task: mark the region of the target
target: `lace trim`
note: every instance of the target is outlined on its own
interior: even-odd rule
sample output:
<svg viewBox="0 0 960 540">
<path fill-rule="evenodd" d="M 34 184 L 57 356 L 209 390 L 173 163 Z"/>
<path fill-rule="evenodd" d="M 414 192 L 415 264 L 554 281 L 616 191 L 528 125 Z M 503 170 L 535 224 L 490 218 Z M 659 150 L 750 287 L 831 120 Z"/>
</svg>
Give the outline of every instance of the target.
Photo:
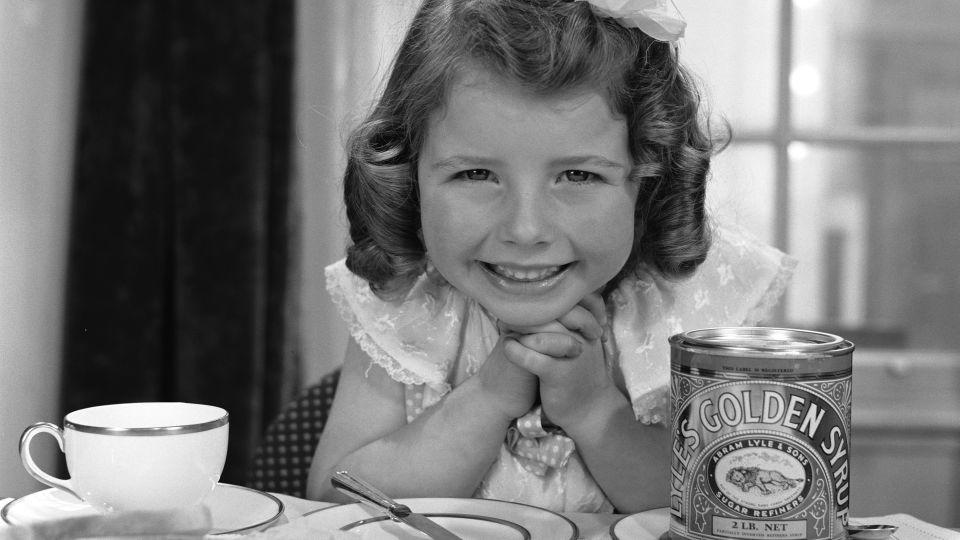
<svg viewBox="0 0 960 540">
<path fill-rule="evenodd" d="M 353 311 L 347 298 L 344 285 L 331 267 L 326 272 L 326 288 L 341 317 L 348 325 L 348 329 L 351 335 L 365 353 L 370 357 L 371 361 L 384 369 L 392 379 L 403 384 L 412 385 L 427 384 L 443 394 L 447 393 L 451 386 L 447 383 L 429 383 L 421 376 L 405 368 L 394 358 L 380 347 L 365 330 Z"/>
<path fill-rule="evenodd" d="M 767 289 L 763 294 L 755 306 L 749 310 L 745 316 L 742 324 L 745 326 L 753 326 L 767 318 L 774 307 L 778 304 L 786 289 L 790 281 L 799 260 L 784 254 L 776 274 Z"/>
<path fill-rule="evenodd" d="M 661 388 L 649 392 L 633 400 L 632 405 L 635 417 L 641 423 L 645 425 L 663 424 L 667 425 L 669 418 L 669 409 L 668 390 L 665 388 Z"/>
</svg>

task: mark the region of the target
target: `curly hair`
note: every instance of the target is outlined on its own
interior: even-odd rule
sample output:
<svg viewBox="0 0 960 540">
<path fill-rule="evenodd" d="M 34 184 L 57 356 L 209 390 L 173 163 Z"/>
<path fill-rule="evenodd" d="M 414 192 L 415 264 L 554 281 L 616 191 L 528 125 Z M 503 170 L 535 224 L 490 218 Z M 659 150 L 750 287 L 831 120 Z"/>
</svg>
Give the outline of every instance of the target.
<svg viewBox="0 0 960 540">
<path fill-rule="evenodd" d="M 624 266 L 611 285 L 645 264 L 669 279 L 688 276 L 705 260 L 711 241 L 705 210 L 706 179 L 711 157 L 726 141 L 713 138 L 700 110 L 700 96 L 690 74 L 680 65 L 674 45 L 657 41 L 636 29 L 627 29 L 615 20 L 594 14 L 587 3 L 564 0 L 425 0 L 414 18 L 396 56 L 385 89 L 373 110 L 349 138 L 344 194 L 352 245 L 348 247 L 346 265 L 353 273 L 367 280 L 375 293 L 385 298 L 404 294 L 425 268 L 425 249 L 419 233 L 420 214 L 416 170 L 429 116 L 444 105 L 447 91 L 460 71 L 473 67 L 481 67 L 537 94 L 550 95 L 565 91 L 588 89 L 604 94 L 612 110 L 626 118 L 634 167 L 629 176 L 640 188 L 636 206 L 634 245 Z"/>
</svg>

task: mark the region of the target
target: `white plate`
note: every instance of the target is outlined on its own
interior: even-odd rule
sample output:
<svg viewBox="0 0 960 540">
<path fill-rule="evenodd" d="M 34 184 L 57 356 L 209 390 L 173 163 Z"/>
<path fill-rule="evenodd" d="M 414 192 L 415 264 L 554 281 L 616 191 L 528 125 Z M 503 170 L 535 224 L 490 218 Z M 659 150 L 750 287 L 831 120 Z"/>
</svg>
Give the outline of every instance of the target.
<svg viewBox="0 0 960 540">
<path fill-rule="evenodd" d="M 496 538 L 500 539 L 559 540 L 575 540 L 578 536 L 577 526 L 560 514 L 530 505 L 488 499 L 444 498 L 412 498 L 398 500 L 416 512 L 424 514 L 466 540 Z M 349 530 L 371 538 L 422 539 L 426 536 L 406 525 L 391 521 L 376 510 L 360 503 L 352 503 L 324 508 L 305 514 L 303 519 L 309 520 L 310 525 L 319 528 Z"/>
<path fill-rule="evenodd" d="M 203 503 L 210 509 L 213 525 L 212 534 L 240 534 L 262 530 L 273 524 L 283 515 L 284 505 L 279 499 L 267 493 L 236 485 L 220 483 Z M 51 488 L 16 499 L 5 506 L 0 512 L 0 516 L 7 524 L 22 525 L 44 520 L 92 515 L 98 514 L 97 510 L 73 496 L 59 489 Z"/>
<path fill-rule="evenodd" d="M 622 518 L 613 524 L 610 529 L 610 535 L 613 540 L 657 540 L 669 532 L 670 516 L 668 507 L 647 511 L 629 515 Z"/>
</svg>

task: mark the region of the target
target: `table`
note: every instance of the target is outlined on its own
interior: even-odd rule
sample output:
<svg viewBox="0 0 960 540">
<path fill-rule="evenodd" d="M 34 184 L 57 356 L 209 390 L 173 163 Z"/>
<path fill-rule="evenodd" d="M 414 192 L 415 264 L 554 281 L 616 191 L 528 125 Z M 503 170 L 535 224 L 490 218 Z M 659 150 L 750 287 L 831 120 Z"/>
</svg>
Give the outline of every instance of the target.
<svg viewBox="0 0 960 540">
<path fill-rule="evenodd" d="M 897 536 L 902 540 L 960 540 L 960 530 L 941 527 L 924 522 L 905 514 L 893 514 L 865 519 L 875 522 L 891 523 L 902 527 Z M 609 530 L 612 524 L 623 516 L 614 514 L 563 513 L 566 517 L 576 524 L 580 532 L 579 538 L 583 540 L 610 540 Z M 285 507 L 284 516 L 288 521 L 294 520 L 309 512 L 334 505 L 336 503 L 313 501 L 276 493 L 272 494 L 283 502 Z M 225 536 L 207 537 L 211 539 L 242 539 L 243 536 Z M 13 499 L 0 499 L 0 510 Z M 0 521 L 0 531 L 7 525 Z"/>
<path fill-rule="evenodd" d="M 564 516 L 571 520 L 578 528 L 580 532 L 579 538 L 585 540 L 606 540 L 610 538 L 609 531 L 611 525 L 623 515 L 613 514 L 571 513 L 565 513 Z M 309 512 L 334 505 L 334 503 L 308 500 L 282 494 L 272 493 L 284 503 L 284 516 L 288 522 L 300 517 Z M 0 499 L 0 509 L 13 499 Z M 232 535 L 228 538 L 243 538 L 239 535 L 235 537 Z M 2 522 L 0 522 L 0 528 L 7 526 Z M 215 538 L 225 538 L 223 535 Z"/>
<path fill-rule="evenodd" d="M 894 514 L 887 516 L 881 516 L 870 518 L 862 518 L 874 522 L 892 523 L 902 528 L 896 536 L 901 540 L 960 540 L 960 529 L 953 529 L 945 528 L 923 522 L 906 514 Z M 607 540 L 611 538 L 609 532 L 611 526 L 624 515 L 618 514 L 564 513 L 563 515 L 576 524 L 580 533 L 579 538 L 583 540 Z M 295 519 L 308 512 L 333 505 L 335 503 L 312 501 L 284 495 L 274 494 L 285 504 L 285 516 L 289 519 Z"/>
</svg>

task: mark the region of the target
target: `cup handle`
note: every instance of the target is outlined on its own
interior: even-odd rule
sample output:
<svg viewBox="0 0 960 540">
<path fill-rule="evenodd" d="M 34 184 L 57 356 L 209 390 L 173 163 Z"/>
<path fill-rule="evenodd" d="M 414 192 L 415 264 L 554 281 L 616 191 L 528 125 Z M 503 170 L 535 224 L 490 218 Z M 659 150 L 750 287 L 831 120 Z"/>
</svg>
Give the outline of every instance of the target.
<svg viewBox="0 0 960 540">
<path fill-rule="evenodd" d="M 55 438 L 62 453 L 64 449 L 64 443 L 63 432 L 57 425 L 47 422 L 38 422 L 27 427 L 22 434 L 19 443 L 19 451 L 22 463 L 27 472 L 34 478 L 42 483 L 55 488 L 63 490 L 82 500 L 73 489 L 70 481 L 54 477 L 43 471 L 35 462 L 30 452 L 30 443 L 35 436 L 45 432 Z"/>
</svg>

